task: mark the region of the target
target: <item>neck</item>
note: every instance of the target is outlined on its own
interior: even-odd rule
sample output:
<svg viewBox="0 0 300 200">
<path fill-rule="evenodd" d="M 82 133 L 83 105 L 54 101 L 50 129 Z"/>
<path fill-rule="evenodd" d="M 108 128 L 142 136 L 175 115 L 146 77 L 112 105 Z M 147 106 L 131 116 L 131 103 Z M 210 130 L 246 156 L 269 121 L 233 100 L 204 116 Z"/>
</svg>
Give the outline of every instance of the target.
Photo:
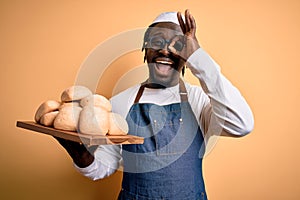
<svg viewBox="0 0 300 200">
<path fill-rule="evenodd" d="M 173 80 L 169 82 L 164 82 L 154 81 L 149 78 L 146 82 L 145 86 L 149 88 L 160 89 L 176 86 L 179 82 L 179 79 Z"/>
<path fill-rule="evenodd" d="M 155 89 L 165 89 L 166 87 L 166 86 L 156 83 L 147 83 L 146 82 L 145 87 Z"/>
</svg>

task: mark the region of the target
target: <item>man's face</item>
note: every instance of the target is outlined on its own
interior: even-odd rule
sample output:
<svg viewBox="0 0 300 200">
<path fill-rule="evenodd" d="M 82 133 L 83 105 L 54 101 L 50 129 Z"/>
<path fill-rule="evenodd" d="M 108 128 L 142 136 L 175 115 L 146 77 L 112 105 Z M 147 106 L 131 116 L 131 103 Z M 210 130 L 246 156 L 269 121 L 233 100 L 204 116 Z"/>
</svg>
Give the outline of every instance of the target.
<svg viewBox="0 0 300 200">
<path fill-rule="evenodd" d="M 180 73 L 185 63 L 184 60 L 170 52 L 168 48 L 171 41 L 176 38 L 182 37 L 183 33 L 179 25 L 172 23 L 165 22 L 163 23 L 158 23 L 149 31 L 149 35 L 146 48 L 146 59 L 148 64 L 149 72 L 149 82 L 159 84 L 166 87 L 175 85 L 179 82 Z"/>
</svg>

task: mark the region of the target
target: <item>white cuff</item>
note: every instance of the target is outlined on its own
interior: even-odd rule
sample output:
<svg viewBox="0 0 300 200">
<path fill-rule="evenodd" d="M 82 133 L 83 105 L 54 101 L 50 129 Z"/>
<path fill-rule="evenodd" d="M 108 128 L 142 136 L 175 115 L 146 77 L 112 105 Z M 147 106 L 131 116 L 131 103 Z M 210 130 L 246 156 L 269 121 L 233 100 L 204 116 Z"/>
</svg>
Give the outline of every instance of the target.
<svg viewBox="0 0 300 200">
<path fill-rule="evenodd" d="M 217 91 L 215 91 L 219 83 L 218 84 L 220 77 L 221 74 L 219 65 L 210 57 L 208 53 L 207 53 L 201 48 L 200 48 L 194 52 L 188 59 L 187 62 L 187 66 L 191 71 L 199 80 L 204 91 L 208 94 L 212 94 L 216 92 Z"/>
<path fill-rule="evenodd" d="M 97 164 L 94 158 L 94 161 L 88 166 L 83 168 L 79 167 L 74 163 L 73 164 L 75 169 L 81 173 L 82 174 L 84 174 L 89 173 L 89 172 L 94 170 L 97 169 Z"/>
</svg>

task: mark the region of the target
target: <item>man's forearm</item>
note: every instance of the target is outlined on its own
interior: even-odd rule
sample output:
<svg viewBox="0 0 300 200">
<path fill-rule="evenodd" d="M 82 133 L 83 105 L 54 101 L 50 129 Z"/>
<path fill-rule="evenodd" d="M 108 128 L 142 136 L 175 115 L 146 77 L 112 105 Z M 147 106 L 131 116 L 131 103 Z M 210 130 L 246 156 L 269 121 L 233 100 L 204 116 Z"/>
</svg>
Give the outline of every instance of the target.
<svg viewBox="0 0 300 200">
<path fill-rule="evenodd" d="M 69 154 L 73 160 L 74 163 L 79 167 L 84 168 L 90 165 L 94 160 L 94 155 L 92 155 L 90 151 L 83 145 L 82 145 L 84 149 L 78 151 L 77 149 L 75 150 L 68 150 L 66 149 Z"/>
<path fill-rule="evenodd" d="M 79 167 L 83 168 L 89 166 L 94 160 L 94 153 L 98 146 L 95 146 L 87 147 L 83 144 L 71 141 L 65 140 L 60 138 L 56 138 L 58 141 L 65 149 L 73 160 L 74 163 Z"/>
<path fill-rule="evenodd" d="M 252 131 L 254 123 L 253 115 L 251 110 L 249 106 L 237 88 L 231 84 L 232 83 L 221 74 L 220 69 L 217 63 L 203 50 L 199 49 L 193 54 L 189 60 L 189 66 L 193 73 L 199 80 L 203 89 L 210 99 L 209 105 L 204 109 L 200 118 L 205 121 L 204 127 L 210 127 L 210 130 L 216 134 L 222 134 L 223 136 L 223 131 L 225 131 L 228 137 L 228 132 L 230 136 L 240 136 L 245 135 Z M 208 118 L 204 119 L 205 116 L 211 116 Z"/>
</svg>

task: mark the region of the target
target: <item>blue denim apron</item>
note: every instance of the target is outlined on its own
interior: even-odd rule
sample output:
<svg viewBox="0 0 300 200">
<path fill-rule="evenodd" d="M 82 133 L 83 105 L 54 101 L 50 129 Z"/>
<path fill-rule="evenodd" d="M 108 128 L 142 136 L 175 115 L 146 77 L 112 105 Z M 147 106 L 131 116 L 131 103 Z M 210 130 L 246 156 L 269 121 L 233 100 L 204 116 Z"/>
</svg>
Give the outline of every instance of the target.
<svg viewBox="0 0 300 200">
<path fill-rule="evenodd" d="M 202 173 L 202 160 L 204 152 L 204 142 L 202 133 L 199 127 L 190 105 L 188 102 L 186 89 L 181 79 L 179 90 L 181 98 L 181 102 L 162 106 L 150 103 L 138 103 L 146 84 L 142 84 L 139 90 L 134 103 L 131 108 L 126 118 L 129 126 L 129 133 L 133 135 L 144 137 L 144 144 L 123 145 L 122 152 L 124 167 L 122 187 L 118 200 L 157 200 L 161 199 L 168 200 L 202 200 L 207 199 Z"/>
</svg>

